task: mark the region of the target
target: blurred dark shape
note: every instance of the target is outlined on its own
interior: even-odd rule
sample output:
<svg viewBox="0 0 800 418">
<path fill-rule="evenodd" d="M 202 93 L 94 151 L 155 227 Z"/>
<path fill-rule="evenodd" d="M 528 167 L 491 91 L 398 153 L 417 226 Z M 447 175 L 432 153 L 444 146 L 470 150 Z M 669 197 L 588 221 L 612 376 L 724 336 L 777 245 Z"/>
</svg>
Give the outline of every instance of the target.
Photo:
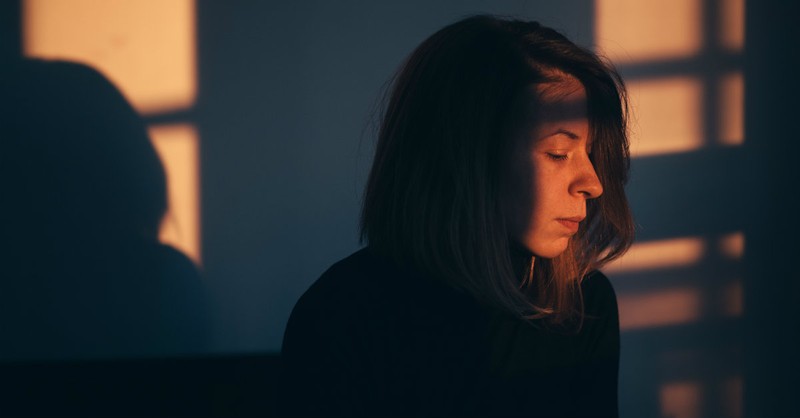
<svg viewBox="0 0 800 418">
<path fill-rule="evenodd" d="M 0 360 L 120 358 L 191 354 L 205 351 L 209 335 L 205 290 L 197 269 L 188 258 L 171 247 L 158 243 L 157 234 L 167 207 L 165 171 L 149 139 L 145 123 L 117 89 L 97 71 L 77 63 L 20 59 L 0 69 L 0 176 L 2 187 L 2 216 L 0 270 Z"/>
</svg>

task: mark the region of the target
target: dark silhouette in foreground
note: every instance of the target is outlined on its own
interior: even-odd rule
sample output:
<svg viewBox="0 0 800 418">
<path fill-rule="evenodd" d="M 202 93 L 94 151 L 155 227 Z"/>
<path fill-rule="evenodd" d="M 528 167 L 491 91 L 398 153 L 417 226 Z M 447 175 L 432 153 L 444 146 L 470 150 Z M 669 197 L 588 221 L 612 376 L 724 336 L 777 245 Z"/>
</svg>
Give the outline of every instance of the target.
<svg viewBox="0 0 800 418">
<path fill-rule="evenodd" d="M 228 358 L 203 355 L 208 349 L 209 326 L 205 288 L 196 266 L 180 252 L 158 242 L 157 234 L 167 207 L 165 172 L 148 136 L 144 122 L 116 88 L 97 71 L 76 63 L 20 60 L 0 69 L 0 178 L 3 194 L 0 270 L 0 416 L 78 416 L 241 415 L 253 412 L 250 391 L 261 391 L 276 359 L 270 356 Z"/>
<path fill-rule="evenodd" d="M 208 326 L 205 290 L 197 269 L 187 257 L 156 239 L 167 206 L 165 172 L 148 136 L 144 122 L 116 88 L 97 71 L 78 63 L 20 60 L 2 69 L 0 87 L 0 159 L 2 163 L 3 219 L 0 294 L 0 358 L 5 361 L 145 357 L 197 353 L 207 348 Z"/>
</svg>

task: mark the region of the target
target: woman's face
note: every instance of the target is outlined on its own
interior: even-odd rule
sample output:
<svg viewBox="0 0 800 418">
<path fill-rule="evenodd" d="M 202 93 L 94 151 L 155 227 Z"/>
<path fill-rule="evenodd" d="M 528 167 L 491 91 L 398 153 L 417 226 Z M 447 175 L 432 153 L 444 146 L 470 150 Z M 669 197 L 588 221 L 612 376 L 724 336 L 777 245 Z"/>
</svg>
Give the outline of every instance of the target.
<svg viewBox="0 0 800 418">
<path fill-rule="evenodd" d="M 504 191 L 507 224 L 513 238 L 523 245 L 536 256 L 548 258 L 556 257 L 566 249 L 570 239 L 577 231 L 579 224 L 586 216 L 586 200 L 601 196 L 603 189 L 590 159 L 591 145 L 587 115 L 585 90 L 579 81 L 565 75 L 563 80 L 532 86 L 526 94 L 523 123 L 514 135 L 509 176 Z"/>
</svg>

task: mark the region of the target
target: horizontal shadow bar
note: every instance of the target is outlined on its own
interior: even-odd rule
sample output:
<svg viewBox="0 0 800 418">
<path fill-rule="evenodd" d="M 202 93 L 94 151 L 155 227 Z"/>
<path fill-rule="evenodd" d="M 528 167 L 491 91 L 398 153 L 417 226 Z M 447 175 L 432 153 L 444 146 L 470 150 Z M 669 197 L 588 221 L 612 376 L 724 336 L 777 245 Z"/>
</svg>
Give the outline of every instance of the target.
<svg viewBox="0 0 800 418">
<path fill-rule="evenodd" d="M 632 162 L 631 179 L 626 191 L 632 205 L 637 226 L 637 239 L 648 240 L 725 233 L 742 230 L 746 224 L 747 214 L 756 203 L 747 200 L 752 181 L 747 172 L 745 146 L 733 147 L 717 147 L 685 153 L 634 158 Z"/>
</svg>

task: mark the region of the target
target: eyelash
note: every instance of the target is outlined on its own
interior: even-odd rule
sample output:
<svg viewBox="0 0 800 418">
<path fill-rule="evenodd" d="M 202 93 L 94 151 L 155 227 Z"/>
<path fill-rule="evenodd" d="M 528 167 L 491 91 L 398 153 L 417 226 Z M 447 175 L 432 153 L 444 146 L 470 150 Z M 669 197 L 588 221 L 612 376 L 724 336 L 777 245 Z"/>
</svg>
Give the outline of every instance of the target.
<svg viewBox="0 0 800 418">
<path fill-rule="evenodd" d="M 556 161 L 563 161 L 567 160 L 568 157 L 567 154 L 563 154 L 547 153 L 548 157 L 553 160 Z"/>
</svg>

